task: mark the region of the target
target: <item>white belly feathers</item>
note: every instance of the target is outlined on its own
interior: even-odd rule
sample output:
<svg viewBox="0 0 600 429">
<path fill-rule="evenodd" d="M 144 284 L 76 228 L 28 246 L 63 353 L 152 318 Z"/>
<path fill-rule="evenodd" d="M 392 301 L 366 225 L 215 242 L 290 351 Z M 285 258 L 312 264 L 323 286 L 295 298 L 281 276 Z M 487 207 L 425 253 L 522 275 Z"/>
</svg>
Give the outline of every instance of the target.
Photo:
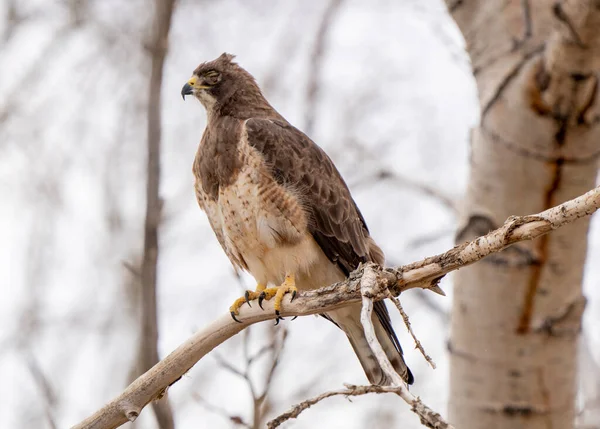
<svg viewBox="0 0 600 429">
<path fill-rule="evenodd" d="M 322 286 L 331 280 L 338 281 L 337 269 L 325 256 L 309 232 L 307 226 L 307 219 L 300 202 L 294 195 L 293 190 L 288 190 L 277 184 L 267 170 L 261 157 L 254 148 L 244 145 L 242 167 L 233 183 L 220 189 L 217 201 L 210 201 L 207 197 L 203 198 L 207 214 L 214 229 L 218 228 L 222 234 L 223 245 L 232 262 L 240 261 L 259 283 L 278 285 L 282 283 L 287 273 L 296 275 L 298 287 L 302 289 Z M 327 266 L 317 270 L 320 284 L 313 285 L 314 281 L 309 279 L 308 273 L 315 271 L 315 266 L 323 263 Z M 332 275 L 328 274 L 334 268 Z"/>
</svg>

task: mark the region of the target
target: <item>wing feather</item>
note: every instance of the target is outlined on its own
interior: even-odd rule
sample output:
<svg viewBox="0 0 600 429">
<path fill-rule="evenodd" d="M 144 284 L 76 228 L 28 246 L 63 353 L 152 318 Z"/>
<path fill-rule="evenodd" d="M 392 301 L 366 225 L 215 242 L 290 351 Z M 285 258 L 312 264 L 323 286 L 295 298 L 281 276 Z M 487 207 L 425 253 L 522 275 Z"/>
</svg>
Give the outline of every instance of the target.
<svg viewBox="0 0 600 429">
<path fill-rule="evenodd" d="M 254 118 L 246 121 L 246 128 L 248 143 L 262 153 L 267 164 L 271 166 L 273 175 L 279 183 L 292 189 L 297 193 L 309 215 L 309 231 L 328 259 L 338 266 L 346 276 L 362 262 L 372 261 L 381 264 L 385 263 L 383 253 L 370 236 L 365 220 L 352 197 L 346 184 L 331 160 L 322 149 L 303 133 L 283 120 L 262 119 Z M 374 308 L 377 317 L 390 337 L 397 351 L 402 355 L 402 349 L 391 325 L 390 317 L 384 302 L 380 301 L 375 303 Z M 412 384 L 412 374 L 407 381 Z M 332 321 L 329 316 L 323 315 Z"/>
<path fill-rule="evenodd" d="M 324 151 L 299 130 L 284 121 L 278 120 L 253 118 L 246 122 L 246 128 L 248 143 L 261 152 L 267 164 L 271 166 L 273 175 L 279 183 L 293 190 L 297 193 L 309 216 L 309 231 L 328 258 L 339 266 L 346 276 L 362 262 L 370 260 L 368 245 L 369 232 L 362 216 L 351 195 L 347 186 L 331 160 Z"/>
</svg>

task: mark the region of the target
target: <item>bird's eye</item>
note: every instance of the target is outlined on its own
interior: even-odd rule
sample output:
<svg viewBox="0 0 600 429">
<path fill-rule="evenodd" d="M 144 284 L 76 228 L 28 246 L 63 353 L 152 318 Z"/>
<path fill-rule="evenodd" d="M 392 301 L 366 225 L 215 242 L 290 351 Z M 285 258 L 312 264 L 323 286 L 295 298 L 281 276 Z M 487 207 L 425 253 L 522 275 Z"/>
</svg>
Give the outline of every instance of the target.
<svg viewBox="0 0 600 429">
<path fill-rule="evenodd" d="M 205 82 L 210 85 L 214 85 L 218 83 L 221 79 L 221 75 L 219 72 L 211 70 L 211 71 L 206 72 L 203 77 L 204 77 Z"/>
</svg>

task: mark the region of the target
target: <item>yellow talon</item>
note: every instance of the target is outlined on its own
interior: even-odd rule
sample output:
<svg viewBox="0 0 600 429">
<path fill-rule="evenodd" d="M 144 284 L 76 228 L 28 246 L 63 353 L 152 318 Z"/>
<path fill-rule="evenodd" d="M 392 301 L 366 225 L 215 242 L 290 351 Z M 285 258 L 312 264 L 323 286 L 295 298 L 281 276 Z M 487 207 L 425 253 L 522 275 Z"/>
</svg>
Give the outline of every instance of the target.
<svg viewBox="0 0 600 429">
<path fill-rule="evenodd" d="M 269 300 L 275 298 L 274 304 L 275 312 L 277 316 L 277 324 L 281 318 L 280 316 L 282 301 L 286 293 L 292 293 L 290 302 L 296 297 L 297 291 L 295 284 L 295 278 L 293 274 L 287 274 L 284 281 L 280 286 L 268 288 L 265 285 L 258 283 L 255 291 L 246 291 L 245 295 L 237 299 L 230 307 L 230 313 L 233 319 L 239 322 L 239 320 L 235 317 L 239 314 L 239 310 L 244 303 L 246 303 L 251 306 L 250 301 L 258 298 L 259 305 L 262 310 L 262 302 L 265 300 Z"/>
<path fill-rule="evenodd" d="M 262 293 L 266 288 L 266 286 L 260 283 L 256 287 L 256 291 L 251 291 L 249 290 L 245 292 L 244 296 L 237 299 L 234 302 L 230 307 L 230 314 L 234 320 L 241 323 L 236 317 L 239 313 L 239 310 L 244 303 L 246 303 L 251 307 L 250 301 L 251 301 L 260 297 Z"/>
<path fill-rule="evenodd" d="M 280 316 L 279 315 L 281 310 L 281 305 L 283 298 L 286 293 L 291 293 L 292 295 L 290 302 L 294 299 L 297 293 L 297 289 L 295 285 L 295 280 L 294 275 L 286 275 L 284 283 L 278 287 L 276 292 L 274 306 L 276 315 Z"/>
<path fill-rule="evenodd" d="M 259 306 L 264 310 L 262 306 L 263 299 L 264 300 L 269 300 L 274 297 L 275 297 L 278 291 L 278 287 L 273 287 L 271 288 L 267 288 L 262 291 L 258 299 Z"/>
<path fill-rule="evenodd" d="M 295 280 L 294 275 L 287 274 L 284 282 L 278 287 L 268 288 L 263 291 L 260 295 L 259 300 L 259 304 L 262 309 L 262 301 L 265 299 L 269 300 L 274 297 L 275 299 L 274 304 L 275 312 L 277 316 L 276 321 L 277 325 L 281 319 L 284 319 L 280 316 L 282 300 L 286 293 L 291 293 L 292 295 L 290 302 L 294 299 L 297 293 L 297 289 L 295 285 Z"/>
</svg>

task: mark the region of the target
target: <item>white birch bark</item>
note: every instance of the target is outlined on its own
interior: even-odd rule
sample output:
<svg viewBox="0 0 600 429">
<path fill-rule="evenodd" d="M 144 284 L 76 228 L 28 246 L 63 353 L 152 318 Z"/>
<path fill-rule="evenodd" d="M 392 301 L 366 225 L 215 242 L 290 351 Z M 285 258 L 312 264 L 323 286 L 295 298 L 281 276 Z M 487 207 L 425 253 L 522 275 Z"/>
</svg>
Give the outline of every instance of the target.
<svg viewBox="0 0 600 429">
<path fill-rule="evenodd" d="M 458 243 L 501 225 L 508 216 L 537 212 L 567 200 L 594 187 L 600 150 L 599 102 L 597 92 L 600 63 L 600 0 L 535 1 L 448 1 L 449 9 L 465 37 L 479 91 L 481 122 L 472 135 L 471 176 Z M 585 300 L 581 288 L 589 220 L 585 219 L 530 242 L 524 242 L 457 273 L 450 340 L 451 364 L 449 421 L 463 429 L 572 428 L 574 423 L 577 373 L 577 349 Z"/>
</svg>

